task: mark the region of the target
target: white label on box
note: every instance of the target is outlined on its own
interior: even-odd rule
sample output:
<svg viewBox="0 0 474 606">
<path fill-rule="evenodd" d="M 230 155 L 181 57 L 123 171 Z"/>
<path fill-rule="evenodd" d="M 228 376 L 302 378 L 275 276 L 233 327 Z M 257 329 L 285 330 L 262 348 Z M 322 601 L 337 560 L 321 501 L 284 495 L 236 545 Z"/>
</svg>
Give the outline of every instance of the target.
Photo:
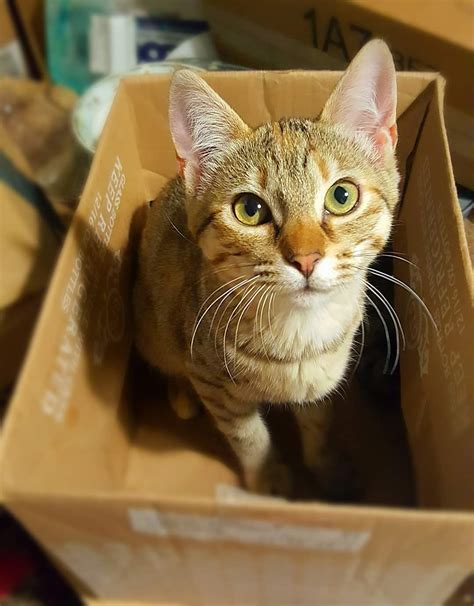
<svg viewBox="0 0 474 606">
<path fill-rule="evenodd" d="M 129 510 L 130 527 L 138 533 L 210 542 L 215 541 L 227 541 L 243 544 L 264 545 L 296 549 L 355 553 L 365 546 L 371 535 L 370 531 L 352 531 L 330 528 L 289 524 L 244 518 L 238 518 L 171 513 L 162 513 L 150 508 L 134 508 Z"/>
<path fill-rule="evenodd" d="M 16 39 L 0 48 L 0 75 L 19 76 L 27 76 L 27 69 L 20 43 Z"/>
<path fill-rule="evenodd" d="M 246 502 L 256 502 L 269 504 L 274 503 L 280 503 L 285 502 L 285 499 L 281 497 L 277 497 L 262 495 L 250 492 L 242 488 L 226 484 L 217 484 L 215 491 L 216 502 L 221 503 L 232 504 Z"/>
<path fill-rule="evenodd" d="M 105 191 L 96 193 L 87 222 L 88 228 L 84 231 L 76 257 L 72 260 L 70 272 L 61 303 L 61 311 L 67 319 L 66 325 L 54 358 L 49 384 L 41 400 L 41 410 L 57 422 L 62 422 L 69 406 L 77 370 L 83 351 L 84 332 L 92 333 L 90 349 L 93 363 L 97 366 L 101 365 L 109 344 L 118 342 L 123 338 L 125 331 L 125 307 L 117 287 L 122 260 L 122 251 L 116 250 L 110 255 L 109 245 L 120 206 L 126 182 L 125 172 L 120 157 L 116 156 L 110 171 L 110 177 Z M 94 331 L 90 326 L 94 321 Z"/>
<path fill-rule="evenodd" d="M 157 514 L 156 511 L 150 508 L 130 508 L 128 512 L 130 524 L 133 530 L 137 532 L 162 536 L 166 536 L 168 534 L 166 529 L 163 525 L 160 518 Z"/>
</svg>

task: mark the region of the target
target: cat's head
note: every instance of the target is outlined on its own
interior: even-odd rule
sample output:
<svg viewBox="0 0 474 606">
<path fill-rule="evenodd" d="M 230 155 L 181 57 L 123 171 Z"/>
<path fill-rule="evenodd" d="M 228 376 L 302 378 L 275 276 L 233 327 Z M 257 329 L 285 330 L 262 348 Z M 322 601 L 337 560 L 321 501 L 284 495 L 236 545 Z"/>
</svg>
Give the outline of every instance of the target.
<svg viewBox="0 0 474 606">
<path fill-rule="evenodd" d="M 319 292 L 339 287 L 359 277 L 384 246 L 389 236 L 398 196 L 398 177 L 395 155 L 397 137 L 396 118 L 396 82 L 393 61 L 388 47 L 377 39 L 366 45 L 355 58 L 331 95 L 318 119 L 291 118 L 251 128 L 200 78 L 191 71 L 179 71 L 173 76 L 170 95 L 170 126 L 187 195 L 188 226 L 201 250 L 223 281 L 233 277 L 260 275 L 265 282 L 275 285 L 298 300 L 308 300 Z"/>
</svg>

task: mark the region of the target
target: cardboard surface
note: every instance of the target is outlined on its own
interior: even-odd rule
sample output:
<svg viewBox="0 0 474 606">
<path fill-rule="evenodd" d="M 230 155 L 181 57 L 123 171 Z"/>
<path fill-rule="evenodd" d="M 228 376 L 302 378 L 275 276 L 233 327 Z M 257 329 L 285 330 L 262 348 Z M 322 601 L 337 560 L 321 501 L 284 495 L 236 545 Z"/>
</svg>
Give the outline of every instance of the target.
<svg viewBox="0 0 474 606">
<path fill-rule="evenodd" d="M 396 306 L 412 333 L 402 361 L 402 402 L 415 473 L 419 509 L 413 507 L 409 457 L 400 417 L 380 413 L 380 407 L 358 399 L 352 389 L 347 412 L 353 407 L 364 438 L 358 456 L 370 486 L 364 505 L 348 506 L 258 498 L 239 489 L 235 465 L 226 446 L 204 416 L 189 424 L 178 422 L 168 411 L 161 384 L 131 361 L 130 304 L 135 217 L 175 171 L 175 156 L 167 125 L 168 77 L 144 76 L 124 82 L 114 103 L 82 199 L 60 257 L 6 423 L 2 447 L 1 488 L 8 507 L 67 572 L 93 596 L 108 599 L 213 606 L 252 604 L 300 605 L 348 603 L 401 605 L 440 604 L 459 586 L 474 566 L 474 499 L 469 480 L 472 469 L 470 446 L 474 438 L 469 352 L 472 341 L 472 274 L 453 183 L 441 112 L 443 82 L 431 74 L 399 74 L 399 159 L 404 178 L 401 223 L 396 235 L 396 250 L 417 257 L 421 277 L 409 274 L 408 281 L 429 302 L 440 329 L 440 341 L 408 301 L 398 296 Z M 340 74 L 328 72 L 241 72 L 205 74 L 208 82 L 252 125 L 290 115 L 317 116 Z M 442 238 L 444 271 L 432 272 L 439 262 L 435 245 Z M 453 310 L 444 313 L 446 290 Z M 445 328 L 449 318 L 457 319 L 452 332 Z"/>
<path fill-rule="evenodd" d="M 474 3 L 470 0 L 433 0 L 426 2 L 410 2 L 366 0 L 354 0 L 350 2 L 339 0 L 287 0 L 255 2 L 251 0 L 225 0 L 205 0 L 205 8 L 217 46 L 224 59 L 255 68 L 311 68 L 338 69 L 343 67 L 370 38 L 381 37 L 391 46 L 397 70 L 428 70 L 439 71 L 447 80 L 447 123 L 456 177 L 459 182 L 474 189 L 474 80 Z"/>
</svg>

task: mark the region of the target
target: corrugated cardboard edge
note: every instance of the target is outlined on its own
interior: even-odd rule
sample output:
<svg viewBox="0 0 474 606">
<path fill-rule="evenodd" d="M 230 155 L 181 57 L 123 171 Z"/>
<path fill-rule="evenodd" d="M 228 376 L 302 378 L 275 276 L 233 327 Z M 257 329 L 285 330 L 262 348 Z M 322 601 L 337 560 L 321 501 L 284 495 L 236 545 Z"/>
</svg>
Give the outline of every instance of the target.
<svg viewBox="0 0 474 606">
<path fill-rule="evenodd" d="M 451 204 L 453 213 L 456 218 L 458 234 L 458 239 L 463 260 L 466 281 L 470 290 L 472 299 L 474 294 L 473 289 L 473 280 L 474 270 L 471 263 L 468 245 L 461 212 L 458 202 L 453 167 L 449 151 L 449 144 L 446 125 L 443 113 L 443 109 L 445 101 L 446 80 L 439 74 L 435 80 L 436 92 L 440 101 L 437 105 L 439 121 L 441 129 L 442 137 L 449 161 L 450 187 L 451 197 Z"/>
</svg>

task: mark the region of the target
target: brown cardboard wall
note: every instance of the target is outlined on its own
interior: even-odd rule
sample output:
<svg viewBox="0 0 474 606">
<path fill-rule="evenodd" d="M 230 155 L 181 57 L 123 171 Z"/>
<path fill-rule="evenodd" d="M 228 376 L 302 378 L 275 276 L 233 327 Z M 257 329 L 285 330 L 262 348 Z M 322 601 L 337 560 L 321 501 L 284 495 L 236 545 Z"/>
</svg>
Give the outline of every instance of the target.
<svg viewBox="0 0 474 606">
<path fill-rule="evenodd" d="M 473 515 L 467 511 L 474 504 L 466 486 L 464 449 L 473 428 L 450 418 L 449 382 L 438 364 L 443 359 L 429 332 L 426 342 L 431 356 L 427 375 L 418 370 L 425 349 L 413 338 L 403 361 L 403 401 L 424 506 L 452 511 L 330 505 L 319 502 L 296 503 L 260 498 L 236 490 L 236 469 L 205 426 L 181 424 L 170 416 L 160 388 L 147 389 L 135 373 L 136 383 L 125 381 L 129 363 L 131 330 L 129 304 L 131 292 L 128 250 L 132 217 L 175 170 L 174 154 L 166 124 L 168 78 L 144 76 L 122 84 L 108 120 L 84 195 L 58 265 L 6 424 L 2 450 L 1 485 L 7 505 L 57 561 L 97 596 L 112 599 L 143 599 L 211 606 L 269 603 L 283 606 L 350 603 L 418 606 L 441 603 L 473 569 Z M 446 273 L 438 272 L 437 294 L 445 284 L 459 295 L 455 304 L 466 318 L 470 311 L 471 284 L 466 271 L 460 220 L 443 131 L 438 78 L 425 74 L 399 74 L 400 160 L 408 175 L 401 217 L 405 221 L 396 250 L 419 255 L 420 268 L 429 276 L 435 253 L 433 236 L 446 215 Z M 205 77 L 251 124 L 284 114 L 317 115 L 340 73 L 212 73 Z M 454 351 L 466 345 L 472 326 L 466 322 L 466 332 L 444 341 Z M 133 419 L 142 386 L 149 400 L 142 399 L 147 415 Z M 442 316 L 440 305 L 423 282 L 421 292 Z M 436 192 L 427 218 L 425 194 L 431 182 Z M 396 481 L 394 467 L 382 467 L 382 472 Z M 424 169 L 427 157 L 432 177 L 427 185 Z M 450 423 L 468 433 L 447 431 Z M 450 461 L 461 468 L 461 474 L 453 473 Z M 375 449 L 370 458 L 378 461 L 381 453 Z M 425 218 L 431 230 L 425 238 Z M 414 145 L 413 163 L 407 162 Z M 414 288 L 421 285 L 410 275 Z M 454 287 L 448 280 L 454 271 Z"/>
<path fill-rule="evenodd" d="M 366 0 L 347 2 L 340 0 L 287 0 L 254 2 L 250 0 L 205 1 L 205 8 L 218 49 L 226 60 L 255 68 L 278 69 L 287 68 L 342 69 L 364 44 L 373 37 L 383 38 L 391 47 L 398 70 L 438 71 L 448 80 L 447 95 L 447 120 L 450 143 L 454 152 L 454 163 L 457 180 L 467 186 L 474 188 L 474 120 L 473 107 L 474 85 L 472 81 L 474 70 L 474 4 L 469 1 L 445 0 L 441 2 L 407 2 Z"/>
<path fill-rule="evenodd" d="M 398 290 L 397 306 L 407 331 L 408 349 L 402 359 L 402 389 L 404 410 L 417 472 L 420 503 L 428 506 L 470 507 L 474 501 L 474 483 L 470 480 L 474 463 L 474 427 L 473 408 L 474 388 L 471 359 L 474 329 L 472 309 L 472 270 L 462 221 L 456 207 L 457 203 L 449 164 L 429 151 L 434 147 L 441 147 L 445 142 L 445 133 L 439 109 L 442 105 L 442 89 L 438 85 L 433 92 L 437 103 L 430 103 L 414 158 L 395 241 L 395 250 L 407 250 L 410 259 L 417 267 L 399 263 L 398 274 L 421 295 L 432 313 L 439 331 L 438 336 L 423 308 L 415 299 Z"/>
<path fill-rule="evenodd" d="M 7 472 L 18 479 L 22 474 L 27 484 L 47 494 L 52 485 L 60 485 L 72 491 L 82 485 L 100 488 L 115 483 L 123 473 L 126 437 L 117 412 L 121 398 L 128 356 L 123 354 L 125 343 L 130 343 L 129 309 L 119 293 L 127 277 L 130 260 L 127 256 L 128 235 L 132 213 L 144 197 L 137 152 L 133 144 L 133 127 L 128 117 L 128 100 L 123 92 L 118 97 L 110 117 L 119 116 L 120 128 L 114 128 L 110 133 L 106 150 L 102 152 L 100 162 L 94 165 L 79 208 L 63 248 L 58 265 L 62 269 L 53 278 L 23 372 L 29 375 L 28 380 L 20 380 L 17 395 L 31 403 L 29 414 L 32 426 L 21 428 L 17 438 L 31 444 L 31 449 L 18 451 L 7 467 Z M 122 193 L 127 202 L 119 214 Z M 45 341 L 39 337 L 44 330 L 49 337 Z M 65 428 L 69 434 L 66 440 L 61 439 Z M 11 419 L 14 425 L 16 413 L 13 409 Z M 53 314 L 54 322 L 50 325 L 49 314 Z M 31 440 L 32 429 L 37 438 Z"/>
</svg>

